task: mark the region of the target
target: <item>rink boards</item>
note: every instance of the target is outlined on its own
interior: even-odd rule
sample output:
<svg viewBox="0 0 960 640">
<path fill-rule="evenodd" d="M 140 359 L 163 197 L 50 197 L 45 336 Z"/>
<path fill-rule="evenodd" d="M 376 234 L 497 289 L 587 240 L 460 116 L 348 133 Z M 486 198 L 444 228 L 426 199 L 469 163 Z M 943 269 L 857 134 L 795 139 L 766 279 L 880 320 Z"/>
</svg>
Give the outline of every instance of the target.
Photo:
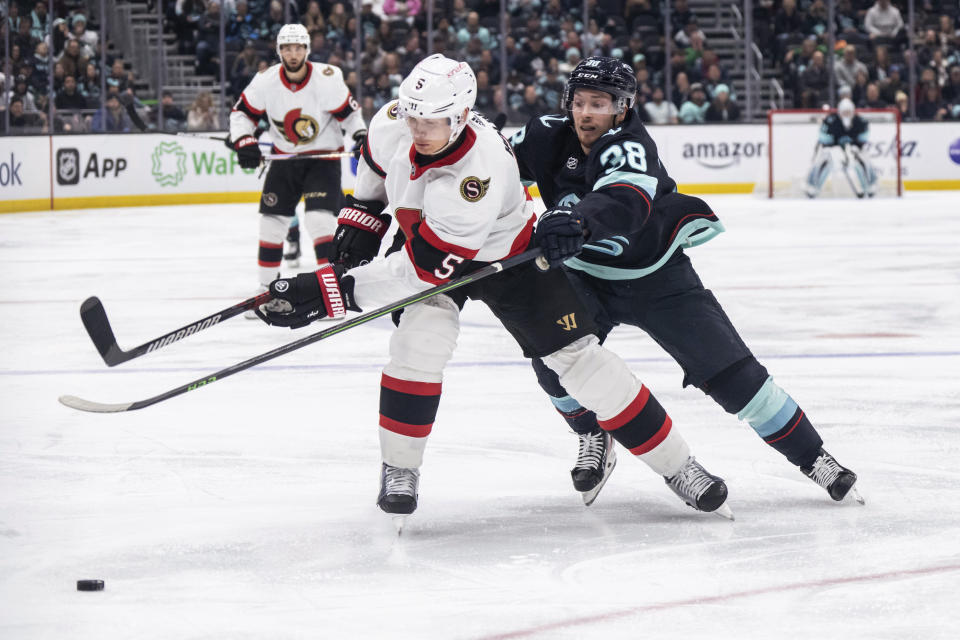
<svg viewBox="0 0 960 640">
<path fill-rule="evenodd" d="M 258 171 L 240 169 L 234 153 L 217 140 L 158 134 L 0 137 L 0 212 L 140 205 L 257 202 L 263 180 Z M 767 168 L 767 128 L 765 124 L 650 127 L 665 165 L 685 193 L 750 193 Z M 960 189 L 960 126 L 949 123 L 904 123 L 902 127 L 902 168 L 906 190 Z M 895 152 L 894 140 L 871 140 L 869 155 L 876 157 Z M 344 190 L 351 191 L 355 173 L 355 160 L 342 159 Z M 807 154 L 815 141 L 795 140 L 798 153 Z"/>
</svg>

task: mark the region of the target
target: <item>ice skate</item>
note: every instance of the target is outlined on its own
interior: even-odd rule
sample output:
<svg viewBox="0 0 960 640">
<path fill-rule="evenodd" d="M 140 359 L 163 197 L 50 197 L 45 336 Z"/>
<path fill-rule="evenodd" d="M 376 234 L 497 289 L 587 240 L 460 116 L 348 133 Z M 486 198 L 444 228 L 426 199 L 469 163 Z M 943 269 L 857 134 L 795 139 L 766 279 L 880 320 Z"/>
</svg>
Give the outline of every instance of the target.
<svg viewBox="0 0 960 640">
<path fill-rule="evenodd" d="M 733 520 L 732 510 L 726 505 L 727 487 L 722 479 L 707 472 L 702 465 L 696 462 L 694 457 L 690 456 L 678 472 L 672 477 L 665 477 L 666 484 L 688 505 L 697 510 L 705 512 L 713 512 L 722 517 Z"/>
<path fill-rule="evenodd" d="M 295 268 L 299 267 L 301 254 L 299 225 L 292 225 L 288 230 L 285 240 L 285 249 L 283 255 L 285 265 L 289 268 Z"/>
<path fill-rule="evenodd" d="M 382 463 L 381 486 L 377 501 L 378 507 L 386 513 L 394 516 L 393 521 L 399 535 L 402 531 L 406 516 L 410 515 L 416 510 L 417 504 L 419 477 L 419 470 L 395 467 Z"/>
<path fill-rule="evenodd" d="M 283 256 L 285 266 L 289 268 L 295 268 L 299 267 L 301 254 L 300 244 L 298 239 L 291 239 L 289 235 L 288 235 Z"/>
<path fill-rule="evenodd" d="M 578 433 L 579 443 L 578 457 L 575 466 L 570 472 L 575 489 L 581 493 L 584 504 L 589 507 L 594 501 L 603 487 L 616 465 L 616 455 L 612 437 L 608 432 L 598 429 L 589 433 Z"/>
<path fill-rule="evenodd" d="M 816 459 L 810 467 L 801 467 L 801 471 L 808 477 L 826 490 L 833 500 L 842 501 L 849 494 L 861 505 L 866 503 L 855 487 L 857 476 L 854 472 L 840 465 L 833 456 L 821 448 Z"/>
</svg>

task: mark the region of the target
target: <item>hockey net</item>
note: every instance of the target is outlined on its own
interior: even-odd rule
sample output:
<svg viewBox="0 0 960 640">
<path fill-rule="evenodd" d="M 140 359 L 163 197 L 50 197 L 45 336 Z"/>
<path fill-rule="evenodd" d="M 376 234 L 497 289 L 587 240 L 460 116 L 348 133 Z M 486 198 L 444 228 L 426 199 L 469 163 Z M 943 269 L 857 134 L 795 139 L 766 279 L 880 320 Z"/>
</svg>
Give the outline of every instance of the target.
<svg viewBox="0 0 960 640">
<path fill-rule="evenodd" d="M 755 193 L 769 197 L 805 197 L 806 179 L 812 165 L 821 123 L 827 115 L 837 110 L 769 110 L 768 115 L 768 163 L 763 176 L 756 182 Z M 900 161 L 900 115 L 896 109 L 859 109 L 855 112 L 869 123 L 869 138 L 864 147 L 864 155 L 872 165 L 877 175 L 876 197 L 897 197 L 902 195 L 902 181 Z M 839 167 L 834 166 L 818 197 L 854 197 L 854 192 Z"/>
</svg>

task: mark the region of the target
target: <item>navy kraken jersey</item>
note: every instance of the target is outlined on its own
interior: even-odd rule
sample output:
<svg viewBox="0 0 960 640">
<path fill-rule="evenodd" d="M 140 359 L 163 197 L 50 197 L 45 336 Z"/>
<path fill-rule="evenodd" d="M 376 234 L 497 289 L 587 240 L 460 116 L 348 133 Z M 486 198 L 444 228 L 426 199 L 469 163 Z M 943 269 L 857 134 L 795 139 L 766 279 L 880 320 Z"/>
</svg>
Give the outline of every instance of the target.
<svg viewBox="0 0 960 640">
<path fill-rule="evenodd" d="M 821 125 L 818 142 L 824 146 L 842 146 L 850 144 L 860 148 L 867 142 L 869 133 L 867 121 L 857 115 L 853 116 L 850 128 L 845 127 L 840 117 L 836 114 L 830 114 L 824 120 Z"/>
<path fill-rule="evenodd" d="M 655 271 L 679 248 L 701 244 L 723 230 L 722 225 L 703 200 L 676 193 L 676 183 L 671 179 L 659 158 L 656 145 L 632 108 L 621 125 L 608 131 L 592 147 L 589 155 L 584 154 L 568 117 L 560 115 L 549 115 L 530 120 L 511 140 L 523 180 L 536 182 L 547 207 L 571 206 L 584 217 L 589 236 L 580 255 L 565 262 L 567 266 L 604 279 L 625 280 L 641 277 Z"/>
</svg>

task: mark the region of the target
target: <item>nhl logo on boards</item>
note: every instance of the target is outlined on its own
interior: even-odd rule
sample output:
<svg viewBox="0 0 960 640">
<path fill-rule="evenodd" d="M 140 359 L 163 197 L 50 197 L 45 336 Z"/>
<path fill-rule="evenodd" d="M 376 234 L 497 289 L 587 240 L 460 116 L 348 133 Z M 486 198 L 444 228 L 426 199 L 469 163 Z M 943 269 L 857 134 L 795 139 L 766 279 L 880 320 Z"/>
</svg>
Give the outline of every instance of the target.
<svg viewBox="0 0 960 640">
<path fill-rule="evenodd" d="M 78 184 L 80 176 L 79 169 L 80 158 L 79 151 L 74 148 L 62 148 L 57 151 L 57 182 L 61 185 L 73 185 Z"/>
<path fill-rule="evenodd" d="M 462 181 L 460 185 L 460 193 L 463 198 L 469 202 L 476 202 L 483 198 L 489 188 L 490 178 L 483 180 L 474 176 L 469 176 Z"/>
<path fill-rule="evenodd" d="M 265 192 L 262 197 L 264 204 L 269 207 L 275 207 L 278 202 L 278 198 L 276 194 L 271 192 Z"/>
<path fill-rule="evenodd" d="M 578 165 L 578 159 L 572 156 L 567 159 L 566 164 L 567 169 L 571 170 L 575 170 Z"/>
</svg>

